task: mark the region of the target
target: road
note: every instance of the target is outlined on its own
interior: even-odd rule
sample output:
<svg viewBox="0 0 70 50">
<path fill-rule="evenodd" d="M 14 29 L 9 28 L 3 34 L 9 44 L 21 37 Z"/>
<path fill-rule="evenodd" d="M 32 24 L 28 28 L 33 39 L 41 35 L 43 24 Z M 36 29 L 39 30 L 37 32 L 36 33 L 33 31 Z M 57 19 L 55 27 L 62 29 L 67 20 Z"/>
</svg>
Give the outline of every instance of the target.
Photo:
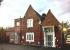
<svg viewBox="0 0 70 50">
<path fill-rule="evenodd" d="M 51 48 L 39 47 L 29 46 L 19 45 L 7 44 L 0 44 L 0 50 L 63 50 L 61 49 L 56 49 L 58 48 L 54 49 L 56 48 Z"/>
</svg>

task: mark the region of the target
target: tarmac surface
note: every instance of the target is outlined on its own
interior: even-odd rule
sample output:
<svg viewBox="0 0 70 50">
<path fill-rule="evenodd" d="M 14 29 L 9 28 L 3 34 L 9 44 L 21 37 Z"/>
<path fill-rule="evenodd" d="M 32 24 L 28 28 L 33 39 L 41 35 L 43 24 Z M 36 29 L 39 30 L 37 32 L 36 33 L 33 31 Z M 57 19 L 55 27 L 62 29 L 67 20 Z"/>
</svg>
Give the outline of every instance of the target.
<svg viewBox="0 0 70 50">
<path fill-rule="evenodd" d="M 28 46 L 20 45 L 8 44 L 0 44 L 0 50 L 70 50 L 69 48 L 50 48 L 42 47 L 36 46 L 38 47 L 34 46 Z"/>
</svg>

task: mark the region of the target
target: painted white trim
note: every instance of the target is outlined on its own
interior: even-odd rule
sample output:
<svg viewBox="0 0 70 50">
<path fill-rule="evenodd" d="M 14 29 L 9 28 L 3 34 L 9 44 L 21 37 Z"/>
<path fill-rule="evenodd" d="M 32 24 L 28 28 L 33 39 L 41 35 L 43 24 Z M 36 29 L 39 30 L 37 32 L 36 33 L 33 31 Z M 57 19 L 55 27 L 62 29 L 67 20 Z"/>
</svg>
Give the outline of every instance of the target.
<svg viewBox="0 0 70 50">
<path fill-rule="evenodd" d="M 16 22 L 16 25 L 19 26 L 20 26 L 20 22 Z"/>
<path fill-rule="evenodd" d="M 27 28 L 32 27 L 33 27 L 33 19 L 31 18 L 32 19 L 27 19 Z"/>
<path fill-rule="evenodd" d="M 16 44 L 19 43 L 19 36 L 17 32 L 15 32 L 15 39 L 14 43 Z"/>
<path fill-rule="evenodd" d="M 39 21 L 39 24 L 41 24 L 41 21 Z"/>
<path fill-rule="evenodd" d="M 26 42 L 34 42 L 34 32 L 27 32 L 26 35 Z M 33 35 L 33 39 L 31 40 L 27 39 L 27 35 Z"/>
<path fill-rule="evenodd" d="M 55 42 L 55 37 L 56 39 L 55 34 L 55 30 L 53 26 L 53 47 L 56 47 Z"/>
<path fill-rule="evenodd" d="M 55 47 L 55 35 L 54 26 L 42 26 L 44 34 L 44 46 L 46 46 L 45 42 L 46 44 L 46 41 L 44 29 L 45 28 L 49 27 L 53 27 L 53 46 L 51 47 Z"/>
</svg>

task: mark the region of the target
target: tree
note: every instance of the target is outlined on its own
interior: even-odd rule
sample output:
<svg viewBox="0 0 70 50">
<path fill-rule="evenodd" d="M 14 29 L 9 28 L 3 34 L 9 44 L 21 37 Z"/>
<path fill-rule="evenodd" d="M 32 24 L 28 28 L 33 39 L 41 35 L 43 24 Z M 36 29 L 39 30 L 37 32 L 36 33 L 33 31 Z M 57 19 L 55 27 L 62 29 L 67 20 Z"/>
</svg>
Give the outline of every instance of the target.
<svg viewBox="0 0 70 50">
<path fill-rule="evenodd" d="M 61 23 L 62 27 L 62 42 L 63 44 L 61 45 L 65 46 L 66 41 L 67 37 L 66 37 L 68 33 L 69 23 L 67 22 L 64 23 L 64 22 Z"/>
<path fill-rule="evenodd" d="M 0 0 L 0 4 L 1 6 L 1 2 L 4 0 Z"/>
<path fill-rule="evenodd" d="M 5 42 L 6 34 L 5 29 L 2 27 L 0 27 L 0 43 L 1 43 Z"/>
</svg>

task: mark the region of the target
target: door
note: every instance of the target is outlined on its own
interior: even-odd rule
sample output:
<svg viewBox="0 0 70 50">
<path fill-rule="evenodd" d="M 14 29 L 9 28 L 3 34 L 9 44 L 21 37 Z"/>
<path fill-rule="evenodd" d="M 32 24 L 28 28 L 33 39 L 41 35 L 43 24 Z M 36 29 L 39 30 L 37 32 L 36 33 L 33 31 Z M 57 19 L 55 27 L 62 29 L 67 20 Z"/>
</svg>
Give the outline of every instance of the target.
<svg viewBox="0 0 70 50">
<path fill-rule="evenodd" d="M 14 41 L 15 39 L 14 43 L 17 44 L 19 43 L 19 33 L 15 32 L 15 36 L 14 39 L 15 37 Z"/>
<path fill-rule="evenodd" d="M 54 27 L 50 26 L 42 28 L 44 29 L 44 46 L 51 47 L 55 47 L 55 38 Z"/>
</svg>

